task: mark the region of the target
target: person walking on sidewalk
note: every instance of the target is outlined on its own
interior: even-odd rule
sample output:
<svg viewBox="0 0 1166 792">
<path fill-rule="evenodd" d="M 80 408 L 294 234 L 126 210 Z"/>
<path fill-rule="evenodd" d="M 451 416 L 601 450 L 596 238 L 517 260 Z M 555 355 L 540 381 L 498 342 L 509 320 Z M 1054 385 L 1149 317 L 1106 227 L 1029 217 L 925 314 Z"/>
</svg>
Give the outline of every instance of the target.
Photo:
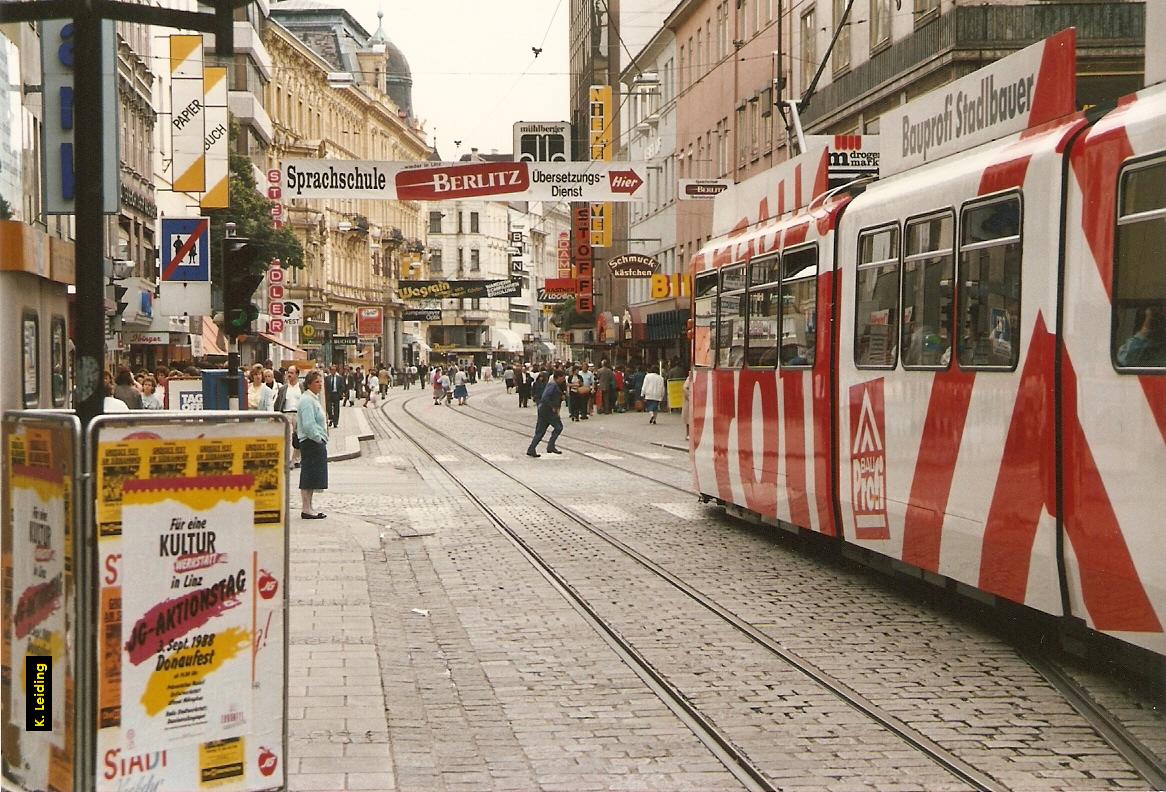
<svg viewBox="0 0 1166 792">
<path fill-rule="evenodd" d="M 597 403 L 598 411 L 602 414 L 611 414 L 613 410 L 615 385 L 614 380 L 614 372 L 605 358 L 596 374 L 597 388 Z"/>
<path fill-rule="evenodd" d="M 291 430 L 294 436 L 297 428 L 299 402 L 303 394 L 303 390 L 298 377 L 298 369 L 294 366 L 290 366 L 287 370 L 284 384 L 280 385 L 277 391 L 274 402 L 274 411 L 284 414 L 289 421 Z M 301 451 L 293 444 L 291 463 L 293 468 L 300 466 Z"/>
<path fill-rule="evenodd" d="M 326 378 L 324 390 L 329 426 L 338 428 L 341 403 L 346 386 L 344 376 L 338 372 L 337 367 L 334 363 L 330 368 L 330 372 Z"/>
<path fill-rule="evenodd" d="M 302 504 L 301 515 L 302 519 L 322 519 L 327 515 L 314 511 L 312 503 L 314 492 L 328 489 L 327 431 L 324 412 L 319 402 L 319 395 L 323 387 L 322 379 L 319 370 L 311 370 L 305 375 L 304 382 L 305 391 L 300 398 L 297 411 L 296 436 L 299 442 L 302 459 L 299 485 Z"/>
<path fill-rule="evenodd" d="M 529 404 L 532 393 L 532 389 L 533 379 L 531 374 L 525 367 L 521 367 L 516 373 L 516 385 L 520 408 L 526 408 Z"/>
<path fill-rule="evenodd" d="M 458 406 L 464 406 L 468 397 L 467 378 L 467 374 L 461 367 L 455 369 L 453 381 L 454 387 L 453 396 L 458 399 Z"/>
<path fill-rule="evenodd" d="M 531 457 L 540 457 L 537 448 L 548 428 L 554 428 L 547 444 L 547 453 L 562 454 L 555 445 L 558 438 L 563 430 L 563 424 L 559 415 L 565 381 L 565 373 L 561 370 L 556 370 L 552 378 L 546 385 L 539 400 L 537 411 L 537 421 L 534 435 L 527 451 L 527 455 Z"/>
<path fill-rule="evenodd" d="M 645 409 L 650 415 L 649 424 L 657 424 L 657 413 L 660 403 L 665 399 L 666 389 L 664 378 L 657 371 L 649 371 L 644 378 L 642 386 L 642 397 L 645 403 Z"/>
</svg>

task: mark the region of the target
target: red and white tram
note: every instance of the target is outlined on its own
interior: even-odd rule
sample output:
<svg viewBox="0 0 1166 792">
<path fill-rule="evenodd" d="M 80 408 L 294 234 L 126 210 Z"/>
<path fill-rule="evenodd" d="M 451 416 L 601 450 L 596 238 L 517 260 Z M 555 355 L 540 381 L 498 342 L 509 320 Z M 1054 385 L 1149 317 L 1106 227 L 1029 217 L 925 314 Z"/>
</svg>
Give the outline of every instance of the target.
<svg viewBox="0 0 1166 792">
<path fill-rule="evenodd" d="M 1079 618 L 1093 629 L 1166 655 L 1166 570 L 1160 545 L 1166 501 L 1166 85 L 1145 90 L 1095 118 L 1075 112 L 1073 31 L 1067 31 L 901 108 L 883 119 L 883 178 L 865 186 L 827 192 L 827 152 L 819 147 L 718 197 L 716 224 L 727 230 L 693 258 L 694 327 L 691 455 L 700 494 L 769 519 L 839 538 L 916 568 L 1055 615 Z"/>
</svg>

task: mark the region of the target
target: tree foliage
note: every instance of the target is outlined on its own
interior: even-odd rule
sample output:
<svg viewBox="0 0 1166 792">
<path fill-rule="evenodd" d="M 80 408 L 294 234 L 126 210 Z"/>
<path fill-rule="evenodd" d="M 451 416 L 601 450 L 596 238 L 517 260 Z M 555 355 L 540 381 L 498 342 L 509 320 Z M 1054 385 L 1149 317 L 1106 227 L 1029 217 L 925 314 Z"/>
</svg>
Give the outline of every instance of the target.
<svg viewBox="0 0 1166 792">
<path fill-rule="evenodd" d="M 272 259 L 278 258 L 284 267 L 301 267 L 305 264 L 303 246 L 288 228 L 276 230 L 273 226 L 270 211 L 272 203 L 259 192 L 250 160 L 240 154 L 230 153 L 229 208 L 205 211 L 210 220 L 210 243 L 212 247 L 212 281 L 222 283 L 218 253 L 225 230 L 225 222 L 236 223 L 235 236 L 249 238 L 259 251 L 255 267 L 266 269 Z"/>
<path fill-rule="evenodd" d="M 574 296 L 554 306 L 551 318 L 551 322 L 561 329 L 565 330 L 574 327 L 582 327 L 589 326 L 593 321 L 590 315 L 579 314 L 576 310 L 576 300 Z"/>
</svg>

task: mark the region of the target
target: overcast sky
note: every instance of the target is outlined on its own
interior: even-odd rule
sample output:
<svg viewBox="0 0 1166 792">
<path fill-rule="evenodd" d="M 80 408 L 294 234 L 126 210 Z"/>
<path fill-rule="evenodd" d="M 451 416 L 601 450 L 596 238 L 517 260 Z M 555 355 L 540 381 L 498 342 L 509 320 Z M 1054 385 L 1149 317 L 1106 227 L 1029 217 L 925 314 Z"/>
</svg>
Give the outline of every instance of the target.
<svg viewBox="0 0 1166 792">
<path fill-rule="evenodd" d="M 348 0 L 345 6 L 370 33 L 376 31 L 378 7 L 383 7 L 385 33 L 404 53 L 412 69 L 414 113 L 425 122 L 429 143 L 436 141 L 441 157 L 451 161 L 475 146 L 482 152 L 512 152 L 512 126 L 515 121 L 568 121 L 568 0 Z M 531 47 L 542 47 L 542 53 L 535 59 Z"/>
</svg>

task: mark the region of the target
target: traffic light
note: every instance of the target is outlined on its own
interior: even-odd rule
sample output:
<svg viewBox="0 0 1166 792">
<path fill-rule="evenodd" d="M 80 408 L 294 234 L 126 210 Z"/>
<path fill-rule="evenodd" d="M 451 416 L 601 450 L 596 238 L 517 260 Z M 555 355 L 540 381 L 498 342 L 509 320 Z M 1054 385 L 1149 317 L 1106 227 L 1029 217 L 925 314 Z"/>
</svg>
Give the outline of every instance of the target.
<svg viewBox="0 0 1166 792">
<path fill-rule="evenodd" d="M 228 336 L 232 338 L 252 332 L 252 323 L 259 317 L 259 308 L 252 300 L 253 294 L 264 278 L 263 272 L 254 266 L 258 256 L 258 249 L 248 238 L 228 237 L 222 240 L 221 256 L 223 281 L 224 328 Z"/>
</svg>

